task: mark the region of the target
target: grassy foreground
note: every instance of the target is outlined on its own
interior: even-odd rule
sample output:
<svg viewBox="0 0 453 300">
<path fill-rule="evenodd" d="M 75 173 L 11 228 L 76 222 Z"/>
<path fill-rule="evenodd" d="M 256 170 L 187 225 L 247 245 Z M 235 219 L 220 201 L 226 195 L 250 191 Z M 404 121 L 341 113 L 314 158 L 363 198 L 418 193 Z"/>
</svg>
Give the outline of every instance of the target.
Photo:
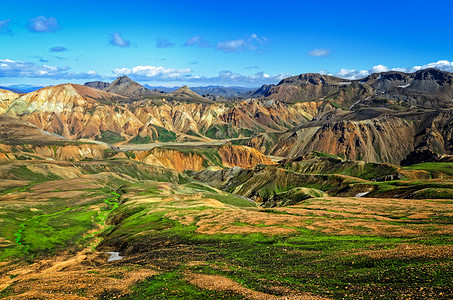
<svg viewBox="0 0 453 300">
<path fill-rule="evenodd" d="M 412 199 L 333 197 L 324 196 L 305 200 L 296 205 L 272 208 L 260 208 L 248 200 L 213 188 L 167 170 L 129 162 L 112 161 L 106 162 L 55 163 L 31 163 L 20 167 L 14 163 L 0 165 L 0 176 L 4 179 L 0 185 L 0 298 L 35 299 L 277 299 L 281 297 L 292 299 L 453 299 L 453 202 L 449 199 Z M 124 259 L 108 263 L 106 251 L 118 251 Z"/>
</svg>

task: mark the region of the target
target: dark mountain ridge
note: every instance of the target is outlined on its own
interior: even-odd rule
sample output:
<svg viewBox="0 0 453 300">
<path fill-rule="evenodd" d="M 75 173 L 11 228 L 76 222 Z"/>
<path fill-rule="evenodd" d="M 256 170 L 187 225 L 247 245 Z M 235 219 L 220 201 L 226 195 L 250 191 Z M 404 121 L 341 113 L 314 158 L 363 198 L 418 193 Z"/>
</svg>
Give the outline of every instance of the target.
<svg viewBox="0 0 453 300">
<path fill-rule="evenodd" d="M 313 73 L 303 74 L 282 79 L 276 86 L 264 86 L 243 96 L 247 97 L 262 97 L 290 103 L 309 101 L 330 101 L 345 108 L 350 107 L 370 97 L 376 97 L 393 101 L 405 102 L 409 105 L 426 108 L 448 108 L 453 106 L 453 73 L 431 68 L 417 71 L 413 73 L 406 73 L 394 71 L 372 74 L 362 79 L 350 80 L 332 76 Z"/>
</svg>

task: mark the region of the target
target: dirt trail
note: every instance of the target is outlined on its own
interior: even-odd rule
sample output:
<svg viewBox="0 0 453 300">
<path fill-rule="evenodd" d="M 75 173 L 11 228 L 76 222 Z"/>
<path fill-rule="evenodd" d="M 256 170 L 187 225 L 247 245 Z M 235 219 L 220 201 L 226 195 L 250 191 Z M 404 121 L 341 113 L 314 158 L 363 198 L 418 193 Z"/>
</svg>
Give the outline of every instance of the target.
<svg viewBox="0 0 453 300">
<path fill-rule="evenodd" d="M 145 144 L 127 144 L 118 146 L 119 151 L 145 151 L 150 150 L 157 147 L 170 146 L 190 146 L 194 147 L 213 146 L 221 146 L 232 140 L 216 140 L 218 141 L 204 142 L 186 142 L 182 143 L 178 142 L 164 142 Z"/>
</svg>

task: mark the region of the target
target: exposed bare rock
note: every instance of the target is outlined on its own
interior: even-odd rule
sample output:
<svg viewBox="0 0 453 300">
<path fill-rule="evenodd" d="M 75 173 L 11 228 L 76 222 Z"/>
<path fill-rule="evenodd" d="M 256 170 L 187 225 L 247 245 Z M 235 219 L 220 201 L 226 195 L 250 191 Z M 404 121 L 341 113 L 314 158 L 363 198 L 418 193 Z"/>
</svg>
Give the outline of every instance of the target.
<svg viewBox="0 0 453 300">
<path fill-rule="evenodd" d="M 279 134 L 266 134 L 251 140 L 248 145 L 273 156 L 294 158 L 315 151 L 336 155 L 346 159 L 359 160 L 370 162 L 384 162 L 398 164 L 414 151 L 430 150 L 438 156 L 453 153 L 453 134 L 451 125 L 453 121 L 453 111 L 432 111 L 397 113 L 384 109 L 365 109 L 353 112 L 335 111 L 328 112 L 316 119 L 300 126 L 293 131 Z"/>
<path fill-rule="evenodd" d="M 178 171 L 179 172 L 186 170 L 200 171 L 200 170 L 204 169 L 205 158 L 195 153 L 186 153 L 176 150 L 170 149 L 156 148 L 148 152 L 135 152 L 136 158 L 141 161 L 147 164 L 158 166 L 160 166 Z"/>
<path fill-rule="evenodd" d="M 170 99 L 181 101 L 195 102 L 208 103 L 212 101 L 201 96 L 193 91 L 187 86 L 183 86 L 175 91 L 167 94 L 166 97 Z"/>
<path fill-rule="evenodd" d="M 160 94 L 150 90 L 142 86 L 128 77 L 126 76 L 121 76 L 112 82 L 108 87 L 104 88 L 105 91 L 121 95 L 131 99 L 135 99 L 150 98 L 160 97 Z"/>
<path fill-rule="evenodd" d="M 6 90 L 0 89 L 0 114 L 3 114 L 9 106 L 14 100 L 20 96 L 21 95 L 14 92 Z"/>
<path fill-rule="evenodd" d="M 343 107 L 348 107 L 360 99 L 364 98 L 372 94 L 371 88 L 357 81 L 352 81 L 331 76 L 309 73 L 291 77 L 281 80 L 277 86 L 264 86 L 250 95 L 260 95 L 273 99 L 289 103 L 293 103 L 316 100 L 321 101 L 332 102 Z"/>
<path fill-rule="evenodd" d="M 247 92 L 240 95 L 240 97 L 245 98 L 243 99 L 253 98 L 257 98 L 266 97 L 270 95 L 270 91 L 274 86 L 275 88 L 275 84 L 271 84 L 269 85 L 262 85 L 259 89 L 252 91 Z"/>
<path fill-rule="evenodd" d="M 222 164 L 226 167 L 235 167 L 235 166 L 248 169 L 248 168 L 252 168 L 259 164 L 273 165 L 275 163 L 267 157 L 255 149 L 248 147 L 231 145 L 227 145 L 220 148 L 218 152 L 222 160 Z"/>
<path fill-rule="evenodd" d="M 143 100 L 125 104 L 118 104 L 117 99 L 126 100 L 121 96 L 85 86 L 67 84 L 42 89 L 38 91 L 23 95 L 10 105 L 6 114 L 31 123 L 49 132 L 58 134 L 71 139 L 87 138 L 96 139 L 110 143 L 115 143 L 131 139 L 136 143 L 158 141 L 168 141 L 169 136 L 174 136 L 173 140 L 178 139 L 188 139 L 191 135 L 195 139 L 211 138 L 218 139 L 242 137 L 249 137 L 259 133 L 270 131 L 284 131 L 310 119 L 317 113 L 317 106 L 312 104 L 290 106 L 277 101 L 267 101 L 249 100 L 234 106 L 227 103 L 191 103 L 176 101 L 165 101 L 155 102 L 151 100 Z"/>
<path fill-rule="evenodd" d="M 9 117 L 4 115 L 0 115 L 0 139 L 3 143 L 24 144 L 34 141 L 45 144 L 46 143 L 58 142 L 65 141 L 63 137 L 51 134 L 41 129 L 34 125 L 15 118 Z"/>
<path fill-rule="evenodd" d="M 98 81 L 94 81 L 92 82 L 87 82 L 83 85 L 89 87 L 101 90 L 104 90 L 111 84 L 107 82 Z"/>
</svg>

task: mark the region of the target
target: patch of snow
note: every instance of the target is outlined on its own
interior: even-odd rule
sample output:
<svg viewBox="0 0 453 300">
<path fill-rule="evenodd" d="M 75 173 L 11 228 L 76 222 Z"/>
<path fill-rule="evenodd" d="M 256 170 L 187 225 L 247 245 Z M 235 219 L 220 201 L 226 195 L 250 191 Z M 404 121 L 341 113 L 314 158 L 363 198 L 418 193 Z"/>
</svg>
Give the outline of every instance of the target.
<svg viewBox="0 0 453 300">
<path fill-rule="evenodd" d="M 361 99 L 359 100 L 352 105 L 351 105 L 350 109 L 351 111 L 353 107 L 358 104 L 363 100 Z M 370 98 L 372 97 L 370 96 L 366 98 L 365 97 L 365 101 L 366 101 Z"/>
<path fill-rule="evenodd" d="M 406 85 L 397 86 L 397 87 L 402 88 L 407 88 L 410 84 L 410 83 Z"/>
<path fill-rule="evenodd" d="M 110 257 L 108 258 L 108 262 L 120 260 L 124 258 L 125 257 L 120 256 L 119 253 L 120 252 L 107 252 L 105 253 L 110 254 Z"/>
<path fill-rule="evenodd" d="M 339 82 L 340 85 L 348 85 L 352 84 L 352 82 Z"/>
<path fill-rule="evenodd" d="M 367 192 L 364 192 L 356 194 L 355 197 L 362 197 L 368 194 L 369 194 L 368 190 Z"/>
</svg>

